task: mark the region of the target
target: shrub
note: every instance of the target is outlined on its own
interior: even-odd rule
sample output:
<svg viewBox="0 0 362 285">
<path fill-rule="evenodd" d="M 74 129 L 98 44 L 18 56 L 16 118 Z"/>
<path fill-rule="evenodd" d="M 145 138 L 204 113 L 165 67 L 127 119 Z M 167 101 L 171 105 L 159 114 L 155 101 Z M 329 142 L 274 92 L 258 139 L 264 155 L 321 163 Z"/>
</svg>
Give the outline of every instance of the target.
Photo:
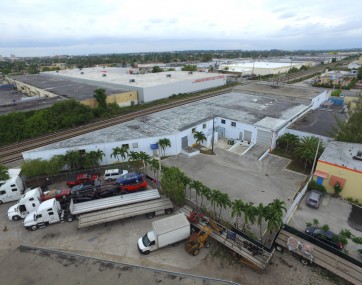
<svg viewBox="0 0 362 285">
<path fill-rule="evenodd" d="M 323 193 L 323 194 L 326 193 L 326 188 L 322 185 L 317 184 L 316 181 L 313 180 L 308 183 L 308 185 L 307 190 L 309 191 L 313 189 L 313 190 L 317 190 Z"/>
</svg>

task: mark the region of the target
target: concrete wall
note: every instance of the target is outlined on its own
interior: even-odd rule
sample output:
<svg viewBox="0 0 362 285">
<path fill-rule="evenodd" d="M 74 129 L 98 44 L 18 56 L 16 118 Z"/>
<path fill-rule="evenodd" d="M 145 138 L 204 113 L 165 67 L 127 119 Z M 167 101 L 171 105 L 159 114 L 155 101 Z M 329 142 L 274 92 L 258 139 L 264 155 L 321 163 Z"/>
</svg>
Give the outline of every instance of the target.
<svg viewBox="0 0 362 285">
<path fill-rule="evenodd" d="M 17 90 L 22 93 L 29 95 L 27 96 L 38 97 L 56 97 L 57 95 L 47 91 L 24 83 L 13 79 L 8 77 L 5 77 L 6 81 L 16 86 Z"/>
<path fill-rule="evenodd" d="M 216 118 L 215 120 L 216 126 L 222 127 L 225 128 L 225 138 L 232 139 L 239 139 L 240 133 L 241 132 L 243 132 L 243 139 L 244 137 L 244 131 L 250 131 L 252 134 L 251 143 L 255 143 L 256 141 L 257 131 L 257 127 L 239 122 L 231 120 L 224 118 Z M 231 125 L 232 122 L 236 123 L 235 127 Z M 225 120 L 225 124 L 222 123 L 222 120 Z"/>
<path fill-rule="evenodd" d="M 137 91 L 133 90 L 132 91 L 122 92 L 123 93 L 114 94 L 107 96 L 106 102 L 109 103 L 116 103 L 119 107 L 131 106 L 133 101 L 133 104 L 138 104 Z M 97 107 L 98 105 L 96 99 L 92 98 L 89 99 L 81 101 L 82 104 L 89 106 L 93 108 Z"/>
<path fill-rule="evenodd" d="M 329 182 L 332 175 L 345 179 L 345 184 L 340 194 L 344 198 L 350 198 L 357 199 L 362 203 L 362 193 L 361 189 L 362 181 L 362 173 L 361 171 L 349 169 L 345 167 L 331 164 L 320 160 L 318 160 L 316 170 L 322 171 L 327 173 L 330 175 L 323 181 L 323 185 L 329 193 L 334 194 L 333 185 L 329 185 Z M 313 179 L 316 180 L 316 175 Z"/>
<path fill-rule="evenodd" d="M 312 104 L 311 109 L 314 110 L 320 107 L 320 105 L 327 101 L 328 101 L 331 91 L 327 91 L 327 90 L 312 98 L 311 106 Z"/>
</svg>

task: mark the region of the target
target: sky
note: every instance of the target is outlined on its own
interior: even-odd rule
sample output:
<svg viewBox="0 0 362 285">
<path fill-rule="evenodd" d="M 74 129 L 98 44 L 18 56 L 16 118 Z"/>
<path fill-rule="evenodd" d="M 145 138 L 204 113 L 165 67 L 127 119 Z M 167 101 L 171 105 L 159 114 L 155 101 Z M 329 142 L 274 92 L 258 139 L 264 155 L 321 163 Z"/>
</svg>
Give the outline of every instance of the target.
<svg viewBox="0 0 362 285">
<path fill-rule="evenodd" d="M 152 52 L 194 50 L 216 50 L 220 49 L 231 50 L 267 50 L 272 49 L 295 50 L 308 50 L 362 48 L 362 0 L 356 0 L 229 0 L 216 1 L 208 0 L 46 0 L 0 0 L 0 55 L 8 57 L 12 54 L 20 57 L 31 56 L 76 55 L 140 52 Z"/>
</svg>

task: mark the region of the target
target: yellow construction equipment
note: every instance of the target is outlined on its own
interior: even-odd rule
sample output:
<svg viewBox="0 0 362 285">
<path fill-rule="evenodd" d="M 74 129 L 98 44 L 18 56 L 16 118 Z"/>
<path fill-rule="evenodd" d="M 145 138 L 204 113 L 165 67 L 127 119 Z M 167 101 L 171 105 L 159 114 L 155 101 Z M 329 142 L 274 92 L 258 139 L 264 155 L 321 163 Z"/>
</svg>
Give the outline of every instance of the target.
<svg viewBox="0 0 362 285">
<path fill-rule="evenodd" d="M 186 251 L 194 256 L 198 255 L 200 251 L 200 249 L 204 247 L 208 248 L 210 245 L 208 241 L 208 236 L 212 233 L 212 229 L 206 226 L 203 226 L 200 230 L 200 231 L 194 233 L 187 239 L 185 247 Z"/>
</svg>

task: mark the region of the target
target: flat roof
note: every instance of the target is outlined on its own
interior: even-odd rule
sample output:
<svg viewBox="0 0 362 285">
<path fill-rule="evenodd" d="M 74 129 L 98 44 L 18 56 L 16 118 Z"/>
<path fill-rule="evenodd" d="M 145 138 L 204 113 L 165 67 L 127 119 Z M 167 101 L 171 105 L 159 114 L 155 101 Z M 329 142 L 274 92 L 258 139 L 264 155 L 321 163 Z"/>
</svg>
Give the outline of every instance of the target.
<svg viewBox="0 0 362 285">
<path fill-rule="evenodd" d="M 341 113 L 344 107 L 340 106 L 330 106 L 330 108 L 319 108 L 315 110 L 311 110 L 307 112 L 304 116 L 293 123 L 287 128 L 291 129 L 306 132 L 313 134 L 318 135 L 329 137 L 334 137 L 335 133 L 338 128 L 337 119 L 341 121 L 345 121 L 346 119 L 345 115 Z"/>
<path fill-rule="evenodd" d="M 258 61 L 251 61 L 249 62 L 239 62 L 231 64 L 230 65 L 230 66 L 234 66 L 242 68 L 266 68 L 271 68 L 290 67 L 292 63 L 293 66 L 293 62 L 276 62 Z M 295 63 L 294 61 L 294 65 L 301 64 L 299 63 Z"/>
<path fill-rule="evenodd" d="M 356 156 L 358 151 L 362 151 L 362 144 L 342 142 L 336 141 L 330 141 L 327 145 L 323 153 L 320 157 L 319 160 L 323 161 L 340 166 L 359 171 L 362 171 L 362 161 L 357 160 L 353 159 L 353 156 Z"/>
<path fill-rule="evenodd" d="M 245 93 L 255 94 L 257 95 L 274 96 L 283 99 L 283 98 L 288 99 L 294 98 L 310 102 L 312 98 L 322 93 L 324 91 L 318 88 L 308 87 L 309 88 L 284 84 L 275 82 L 275 84 L 270 83 L 266 82 L 254 82 L 254 83 L 236 86 L 235 88 Z"/>
<path fill-rule="evenodd" d="M 138 70 L 137 68 L 101 67 L 94 67 L 92 68 L 85 68 L 81 70 L 77 69 L 67 70 L 62 70 L 58 72 L 46 72 L 47 75 L 57 78 L 71 78 L 74 80 L 86 80 L 90 82 L 97 82 L 97 84 L 101 83 L 107 86 L 127 86 L 127 88 L 132 88 L 132 86 L 141 88 L 162 85 L 179 82 L 187 80 L 192 80 L 213 77 L 226 77 L 226 75 L 216 73 L 196 72 L 192 72 L 192 74 L 186 71 L 169 71 L 154 73 L 137 74 Z M 132 69 L 133 74 L 128 73 Z M 134 82 L 130 82 L 130 80 L 134 80 Z"/>
<path fill-rule="evenodd" d="M 131 121 L 123 123 L 90 133 L 59 142 L 36 149 L 37 150 L 47 150 L 105 143 L 132 140 L 151 137 L 156 137 L 169 135 L 192 127 L 200 123 L 205 122 L 215 117 L 219 117 L 247 124 L 262 126 L 271 130 L 280 126 L 289 120 L 298 113 L 309 107 L 307 105 L 285 100 L 278 100 L 266 97 L 246 94 L 235 92 L 221 95 L 159 112 L 141 117 Z M 273 123 L 268 126 L 265 121 L 266 116 Z"/>
<path fill-rule="evenodd" d="M 44 72 L 39 74 L 31 75 L 26 75 L 16 76 L 10 77 L 24 83 L 47 91 L 60 96 L 68 98 L 73 98 L 79 101 L 92 98 L 96 89 L 101 88 L 105 89 L 107 95 L 122 93 L 127 91 L 127 90 L 118 85 L 118 86 L 105 85 L 100 82 L 83 80 L 75 78 L 60 76 L 53 76 L 52 74 Z"/>
</svg>

